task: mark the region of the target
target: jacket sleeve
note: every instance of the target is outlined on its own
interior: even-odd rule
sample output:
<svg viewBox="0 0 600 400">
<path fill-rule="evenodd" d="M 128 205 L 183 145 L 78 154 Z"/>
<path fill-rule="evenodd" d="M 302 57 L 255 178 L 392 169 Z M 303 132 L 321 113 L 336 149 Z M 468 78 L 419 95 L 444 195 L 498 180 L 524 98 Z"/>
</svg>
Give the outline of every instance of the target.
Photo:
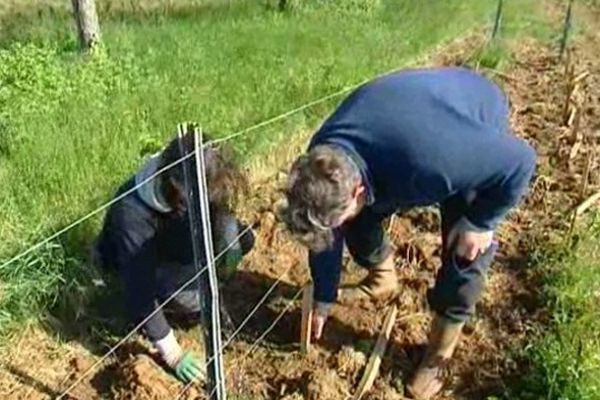
<svg viewBox="0 0 600 400">
<path fill-rule="evenodd" d="M 156 268 L 156 260 L 152 246 L 152 242 L 143 234 L 144 229 L 119 229 L 114 232 L 114 249 L 119 268 L 120 274 L 124 282 L 127 302 L 127 307 L 131 323 L 137 325 L 155 311 L 158 305 L 157 295 Z M 163 338 L 168 334 L 171 328 L 166 319 L 162 310 L 159 310 L 143 324 L 143 331 L 148 339 L 154 342 Z"/>
<path fill-rule="evenodd" d="M 340 230 L 336 229 L 334 232 L 334 242 L 331 248 L 319 253 L 309 252 L 309 264 L 314 285 L 314 301 L 322 303 L 334 303 L 337 299 L 337 290 L 340 279 L 343 245 L 343 236 Z"/>
<path fill-rule="evenodd" d="M 526 191 L 535 170 L 536 158 L 534 150 L 525 142 L 515 137 L 504 135 L 496 142 L 483 163 L 494 163 L 495 171 L 492 178 L 483 185 L 475 189 L 477 195 L 466 216 L 473 229 L 477 231 L 487 231 L 494 230 L 500 221 L 508 212 L 512 208 L 517 205 L 519 201 Z"/>
</svg>

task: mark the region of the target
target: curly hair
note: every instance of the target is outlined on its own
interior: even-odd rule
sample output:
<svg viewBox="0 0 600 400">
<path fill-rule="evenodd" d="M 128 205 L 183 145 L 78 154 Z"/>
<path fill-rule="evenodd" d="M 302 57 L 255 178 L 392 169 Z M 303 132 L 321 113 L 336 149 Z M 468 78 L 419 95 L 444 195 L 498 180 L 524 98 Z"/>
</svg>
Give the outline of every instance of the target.
<svg viewBox="0 0 600 400">
<path fill-rule="evenodd" d="M 286 225 L 289 231 L 302 243 L 317 253 L 330 247 L 333 241 L 333 229 L 329 228 L 336 222 L 346 209 L 351 199 L 353 190 L 360 179 L 360 175 L 354 166 L 343 152 L 332 146 L 322 145 L 312 149 L 306 154 L 299 157 L 292 166 L 288 179 L 288 183 L 285 193 L 286 201 L 281 204 L 278 210 L 279 217 Z"/>
<path fill-rule="evenodd" d="M 209 204 L 213 228 L 219 226 L 221 220 L 224 215 L 231 212 L 236 202 L 248 189 L 248 184 L 246 176 L 240 170 L 234 160 L 232 153 L 228 148 L 222 146 L 218 148 L 204 147 L 204 153 Z M 159 178 L 159 187 L 166 201 L 175 214 L 180 216 L 184 214 L 187 208 L 183 163 L 165 171 Z M 159 168 L 162 169 L 180 159 L 185 155 L 194 151 L 194 137 L 193 132 L 188 132 L 183 137 L 184 154 L 181 154 L 178 138 L 173 139 L 161 153 L 161 160 Z M 192 180 L 196 179 L 196 171 L 194 167 Z"/>
</svg>

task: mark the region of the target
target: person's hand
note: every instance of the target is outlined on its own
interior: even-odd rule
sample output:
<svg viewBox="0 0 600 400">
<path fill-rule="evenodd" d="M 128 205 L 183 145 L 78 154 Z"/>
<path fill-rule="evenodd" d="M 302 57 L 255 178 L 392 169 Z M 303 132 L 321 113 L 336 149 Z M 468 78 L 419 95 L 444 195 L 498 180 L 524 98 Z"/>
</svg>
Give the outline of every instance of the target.
<svg viewBox="0 0 600 400">
<path fill-rule="evenodd" d="M 320 303 L 318 302 L 315 307 L 313 311 L 312 320 L 312 327 L 311 329 L 313 338 L 316 340 L 320 339 L 322 335 L 325 323 L 326 323 L 329 313 L 329 309 L 331 308 L 331 304 L 327 303 Z"/>
<path fill-rule="evenodd" d="M 176 365 L 174 369 L 176 375 L 178 379 L 184 383 L 188 383 L 192 381 L 198 381 L 203 375 L 203 369 L 199 360 L 196 359 L 191 352 L 185 352 Z"/>
<path fill-rule="evenodd" d="M 320 339 L 322 335 L 324 327 L 325 324 L 327 319 L 327 315 L 323 315 L 316 312 L 314 312 L 312 318 L 312 326 L 313 338 L 316 340 Z"/>
<path fill-rule="evenodd" d="M 453 230 L 448 237 L 448 242 L 450 246 L 455 240 L 456 242 L 455 252 L 457 256 L 470 262 L 476 259 L 478 255 L 486 251 L 492 243 L 493 237 L 493 231 L 478 232 L 472 231 L 457 232 Z"/>
<path fill-rule="evenodd" d="M 184 352 L 181 348 L 172 330 L 163 338 L 157 341 L 154 344 L 166 365 L 170 367 L 178 379 L 185 383 L 199 379 L 204 375 L 202 365 L 192 354 L 191 352 Z"/>
</svg>

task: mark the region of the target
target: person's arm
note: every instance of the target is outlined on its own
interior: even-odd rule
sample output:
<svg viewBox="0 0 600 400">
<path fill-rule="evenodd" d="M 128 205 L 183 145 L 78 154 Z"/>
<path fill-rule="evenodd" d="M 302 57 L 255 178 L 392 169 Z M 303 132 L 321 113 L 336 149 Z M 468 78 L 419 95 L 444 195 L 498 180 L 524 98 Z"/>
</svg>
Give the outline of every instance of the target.
<svg viewBox="0 0 600 400">
<path fill-rule="evenodd" d="M 184 351 L 179 344 L 170 325 L 158 303 L 156 275 L 156 264 L 157 260 L 151 240 L 153 229 L 141 222 L 127 230 L 121 229 L 117 230 L 115 239 L 116 249 L 121 275 L 124 281 L 129 312 L 131 322 L 136 325 L 143 323 L 142 329 L 145 336 L 150 340 L 161 356 L 166 365 L 170 367 L 181 381 L 188 382 L 199 378 L 203 373 L 202 367 L 199 361 L 189 352 Z"/>
<path fill-rule="evenodd" d="M 155 342 L 166 337 L 171 330 L 162 310 L 155 311 L 158 305 L 157 298 L 157 287 L 155 269 L 156 260 L 151 256 L 154 254 L 151 242 L 144 237 L 143 229 L 117 229 L 113 231 L 115 235 L 113 241 L 120 274 L 124 282 L 130 323 L 137 325 L 154 313 L 143 325 L 142 329 L 145 335 L 150 341 Z"/>
<path fill-rule="evenodd" d="M 334 242 L 330 248 L 319 253 L 309 252 L 309 264 L 314 286 L 313 298 L 315 302 L 312 323 L 312 330 L 314 338 L 318 339 L 321 337 L 325 323 L 328 317 L 330 309 L 337 299 L 337 290 L 340 279 L 341 266 L 343 247 L 343 237 L 340 229 L 334 230 Z"/>
<path fill-rule="evenodd" d="M 481 160 L 486 159 L 487 164 L 493 163 L 495 168 L 493 178 L 486 181 L 483 186 L 475 188 L 476 196 L 474 200 L 466 214 L 466 218 L 469 230 L 476 232 L 493 231 L 501 220 L 519 201 L 525 192 L 535 171 L 536 157 L 534 150 L 525 142 L 515 137 L 503 135 L 490 146 L 488 154 L 481 154 Z M 482 168 L 489 168 L 483 163 Z"/>
<path fill-rule="evenodd" d="M 254 246 L 254 235 L 252 229 L 248 229 L 248 226 L 243 224 L 232 215 L 224 215 L 220 220 L 220 226 L 216 233 L 217 248 L 216 252 L 220 254 L 219 267 L 218 272 L 220 280 L 227 281 L 233 277 L 241 261 L 243 256 L 247 254 Z M 222 250 L 225 253 L 221 254 Z"/>
<path fill-rule="evenodd" d="M 337 289 L 339 284 L 343 249 L 343 236 L 340 230 L 336 229 L 334 232 L 334 242 L 330 248 L 319 253 L 309 252 L 309 264 L 314 285 L 314 301 L 323 306 L 333 304 L 337 299 Z"/>
</svg>

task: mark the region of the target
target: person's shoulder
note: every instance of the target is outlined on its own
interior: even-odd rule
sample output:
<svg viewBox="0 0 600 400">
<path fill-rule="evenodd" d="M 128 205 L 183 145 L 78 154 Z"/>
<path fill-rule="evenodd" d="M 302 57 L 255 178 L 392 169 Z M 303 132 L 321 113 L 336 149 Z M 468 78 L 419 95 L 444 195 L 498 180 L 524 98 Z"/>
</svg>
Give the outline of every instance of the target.
<svg viewBox="0 0 600 400">
<path fill-rule="evenodd" d="M 120 186 L 112 200 L 113 203 L 107 212 L 108 218 L 113 227 L 118 227 L 122 229 L 128 229 L 131 227 L 150 227 L 154 225 L 153 221 L 156 219 L 152 210 L 147 206 L 143 202 L 139 197 L 135 189 L 135 178 L 133 176 Z"/>
<path fill-rule="evenodd" d="M 435 97 L 454 96 L 457 88 L 480 88 L 484 86 L 493 87 L 494 83 L 475 71 L 462 67 L 443 67 L 419 68 L 400 70 L 380 77 L 364 85 L 355 92 L 355 97 L 372 97 L 379 98 L 383 97 L 387 99 L 391 97 L 409 102 L 419 98 L 426 98 L 433 93 Z"/>
</svg>

